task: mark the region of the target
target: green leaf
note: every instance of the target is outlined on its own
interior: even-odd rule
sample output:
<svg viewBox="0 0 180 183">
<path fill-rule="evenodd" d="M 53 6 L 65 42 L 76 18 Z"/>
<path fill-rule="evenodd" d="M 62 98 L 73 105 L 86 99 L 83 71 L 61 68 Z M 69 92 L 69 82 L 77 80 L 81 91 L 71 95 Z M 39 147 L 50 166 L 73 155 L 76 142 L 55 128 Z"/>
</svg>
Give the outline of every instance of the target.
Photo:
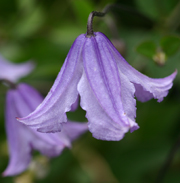
<svg viewBox="0 0 180 183">
<path fill-rule="evenodd" d="M 164 37 L 160 40 L 160 44 L 163 50 L 166 54 L 166 55 L 170 56 L 176 53 L 180 47 L 180 37 L 176 36 L 166 36 Z"/>
<path fill-rule="evenodd" d="M 156 44 L 152 41 L 145 41 L 141 43 L 136 49 L 137 52 L 147 57 L 152 58 L 156 53 Z"/>
</svg>

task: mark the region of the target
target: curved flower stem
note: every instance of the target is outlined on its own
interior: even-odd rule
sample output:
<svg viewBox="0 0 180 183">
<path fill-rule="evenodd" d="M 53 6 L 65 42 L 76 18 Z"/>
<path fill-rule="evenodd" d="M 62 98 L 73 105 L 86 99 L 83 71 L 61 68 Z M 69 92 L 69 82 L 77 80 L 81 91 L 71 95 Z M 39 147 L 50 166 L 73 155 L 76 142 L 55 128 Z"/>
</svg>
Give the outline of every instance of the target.
<svg viewBox="0 0 180 183">
<path fill-rule="evenodd" d="M 179 136 L 176 142 L 172 148 L 166 160 L 159 173 L 156 181 L 158 183 L 162 183 L 167 172 L 169 168 L 169 166 L 170 166 L 175 155 L 180 146 L 180 136 Z"/>
<path fill-rule="evenodd" d="M 94 36 L 93 27 L 93 20 L 94 16 L 98 16 L 101 17 L 105 15 L 105 13 L 101 12 L 92 11 L 89 15 L 88 19 L 87 28 L 87 37 L 89 37 Z"/>
<path fill-rule="evenodd" d="M 140 13 L 136 10 L 130 7 L 118 4 L 108 4 L 103 10 L 102 12 L 92 11 L 89 15 L 87 25 L 87 35 L 85 36 L 89 37 L 94 36 L 93 27 L 93 20 L 94 16 L 102 17 L 104 16 L 110 11 L 115 8 L 116 9 L 128 12 L 144 19 L 147 21 L 151 22 L 151 20 L 146 17 L 142 14 Z"/>
<path fill-rule="evenodd" d="M 93 27 L 93 20 L 94 16 L 102 17 L 106 15 L 111 9 L 112 8 L 116 6 L 115 4 L 108 4 L 103 10 L 102 12 L 92 11 L 89 15 L 87 25 L 87 37 L 89 37 L 94 36 Z"/>
<path fill-rule="evenodd" d="M 0 79 L 0 82 L 4 83 L 4 84 L 12 89 L 16 89 L 17 85 L 16 87 L 16 84 L 6 79 Z"/>
</svg>

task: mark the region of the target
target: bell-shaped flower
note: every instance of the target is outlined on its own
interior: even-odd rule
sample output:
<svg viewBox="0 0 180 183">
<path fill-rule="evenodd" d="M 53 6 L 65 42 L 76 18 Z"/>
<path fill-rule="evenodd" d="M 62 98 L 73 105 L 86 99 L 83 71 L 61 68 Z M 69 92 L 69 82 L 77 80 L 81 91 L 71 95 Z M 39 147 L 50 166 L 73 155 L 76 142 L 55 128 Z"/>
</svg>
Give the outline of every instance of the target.
<svg viewBox="0 0 180 183">
<path fill-rule="evenodd" d="M 172 83 L 177 73 L 177 71 L 167 77 L 160 79 L 156 79 L 150 78 L 142 74 L 129 65 L 125 59 L 120 54 L 106 36 L 100 32 L 96 32 L 93 36 L 80 35 L 74 42 L 60 71 L 50 91 L 42 103 L 38 106 L 34 112 L 23 118 L 17 119 L 25 124 L 38 129 L 38 131 L 45 132 L 55 132 L 60 130 L 62 122 L 67 121 L 66 112 L 70 111 L 72 105 L 76 100 L 79 94 L 81 101 L 80 105 L 86 112 L 86 116 L 88 120 L 88 126 L 94 137 L 98 139 L 107 140 L 120 140 L 128 130 L 133 131 L 139 128 L 139 127 L 135 121 L 136 113 L 136 101 L 134 97 L 143 102 L 144 102 L 153 98 L 158 99 L 158 102 L 162 101 L 168 94 L 168 90 L 172 87 Z"/>
<path fill-rule="evenodd" d="M 32 129 L 16 120 L 16 116 L 25 116 L 31 112 L 41 103 L 43 99 L 41 95 L 33 88 L 26 84 L 19 84 L 15 89 L 11 89 L 7 92 L 6 101 L 6 127 L 10 157 L 8 166 L 4 172 L 2 176 L 12 176 L 20 173 L 26 169 L 30 163 L 32 150 L 36 150 L 45 155 L 49 157 L 58 156 L 62 151 L 66 147 L 71 148 L 71 142 L 84 132 L 86 131 L 88 127 L 86 123 L 68 122 L 64 124 L 60 133 L 48 134 L 41 133 L 34 129 Z"/>
<path fill-rule="evenodd" d="M 20 63 L 18 64 L 12 63 L 6 60 L 1 56 L 0 57 L 0 79 L 4 79 L 8 80 L 12 82 L 16 82 L 21 78 L 27 75 L 34 69 L 34 65 L 33 62 L 29 61 L 24 63 Z"/>
</svg>

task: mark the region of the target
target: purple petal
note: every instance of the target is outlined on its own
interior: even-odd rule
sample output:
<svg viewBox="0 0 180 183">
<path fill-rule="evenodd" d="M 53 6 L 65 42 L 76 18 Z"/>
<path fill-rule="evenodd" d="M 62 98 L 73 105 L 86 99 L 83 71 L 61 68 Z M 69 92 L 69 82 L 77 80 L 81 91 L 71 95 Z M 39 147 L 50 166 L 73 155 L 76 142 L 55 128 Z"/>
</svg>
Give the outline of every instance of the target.
<svg viewBox="0 0 180 183">
<path fill-rule="evenodd" d="M 176 71 L 168 77 L 157 79 L 150 78 L 142 74 L 135 69 L 126 62 L 126 61 L 115 48 L 109 40 L 108 41 L 108 47 L 111 52 L 116 60 L 117 63 L 119 68 L 119 72 L 121 72 L 126 75 L 130 82 L 131 82 L 134 84 L 136 91 L 135 90 L 135 95 L 139 101 L 143 102 L 147 101 L 153 98 L 158 99 L 158 102 L 160 102 L 164 99 L 163 98 L 167 96 L 168 92 L 168 91 L 172 86 L 173 85 L 172 82 L 176 76 L 177 72 L 178 71 Z M 107 37 L 101 33 L 98 33 L 105 37 Z"/>
<path fill-rule="evenodd" d="M 21 78 L 27 75 L 34 69 L 34 65 L 33 62 L 29 61 L 24 63 L 17 64 L 11 63 L 6 60 L 2 57 L 0 55 L 0 79 L 6 79 L 11 81 L 12 82 L 16 82 Z"/>
<path fill-rule="evenodd" d="M 24 143 L 24 138 L 23 138 L 19 135 L 21 132 L 21 128 L 22 124 L 18 123 L 15 118 L 15 117 L 17 114 L 14 101 L 14 92 L 15 91 L 11 90 L 7 93 L 6 114 L 6 129 L 8 141 L 9 150 L 10 154 L 10 160 L 8 166 L 4 172 L 3 171 L 3 176 L 11 176 L 20 173 L 26 169 L 31 159 L 30 151 L 31 151 L 30 145 L 28 143 Z"/>
<path fill-rule="evenodd" d="M 109 53 L 109 51 L 106 46 L 105 40 L 100 38 L 103 36 L 98 36 L 94 37 L 88 38 L 87 39 L 85 43 L 83 51 L 83 55 L 84 69 L 89 83 L 92 91 L 103 109 L 115 122 L 121 124 L 126 125 L 126 119 L 124 113 L 125 113 L 122 102 L 121 93 L 121 83 L 119 75 L 118 68 L 115 61 L 111 59 L 111 53 Z"/>
<path fill-rule="evenodd" d="M 56 132 L 61 130 L 61 125 L 59 125 L 60 123 L 65 122 L 67 121 L 67 117 L 65 113 L 71 110 L 72 103 L 73 104 L 74 104 L 78 96 L 77 87 L 77 85 L 82 74 L 82 67 L 81 50 L 84 43 L 85 37 L 85 35 L 80 35 L 75 41 L 70 50 L 59 74 L 55 81 L 55 82 L 48 94 L 42 103 L 37 107 L 35 111 L 26 117 L 19 119 L 18 120 L 29 126 L 39 128 L 38 131 L 45 132 Z"/>
<path fill-rule="evenodd" d="M 80 104 L 83 109 L 87 112 L 86 115 L 87 118 L 89 122 L 88 121 L 88 125 L 89 129 L 95 138 L 103 140 L 115 140 L 113 141 L 121 140 L 124 136 L 124 135 L 129 129 L 129 127 L 124 125 L 124 126 L 121 125 L 113 121 L 103 109 L 100 105 L 99 102 L 94 95 L 86 77 L 86 76 L 85 72 L 84 72 L 80 81 L 78 85 L 78 90 L 80 94 L 81 98 L 81 102 Z"/>
<path fill-rule="evenodd" d="M 119 72 L 116 62 L 107 46 L 106 39 L 101 34 L 97 34 L 96 37 L 92 37 L 87 39 L 83 49 L 83 55 L 84 67 L 86 76 L 87 77 L 83 76 L 79 85 L 79 92 L 81 96 L 82 100 L 81 104 L 83 108 L 87 111 L 87 117 L 89 121 L 89 126 L 90 130 L 95 138 L 106 140 L 119 140 L 123 137 L 125 132 L 127 132 L 128 128 L 134 127 L 130 121 L 135 121 L 134 120 L 136 113 L 136 102 L 134 96 L 135 89 L 132 83 L 130 83 L 124 74 Z M 88 95 L 94 97 L 94 107 L 97 111 L 90 112 L 90 104 L 92 99 L 89 98 L 85 99 L 84 95 Z M 105 114 L 97 116 L 93 113 L 98 111 Z M 100 120 L 101 122 L 103 117 L 104 122 L 100 126 Z M 85 89 L 84 85 L 90 89 Z M 90 84 L 87 86 L 89 84 L 85 84 L 85 81 Z M 117 135 L 113 132 L 116 131 Z M 134 122 L 134 126 L 136 123 Z M 109 126 L 112 125 L 112 127 Z"/>
<path fill-rule="evenodd" d="M 122 101 L 125 113 L 128 118 L 128 120 L 130 128 L 131 133 L 139 128 L 138 124 L 135 122 L 136 114 L 136 100 L 134 98 L 135 87 L 133 85 L 124 74 L 120 72 L 121 84 L 121 93 Z"/>
<path fill-rule="evenodd" d="M 168 93 L 170 88 L 172 87 L 173 83 L 172 83 L 177 74 L 177 70 L 169 76 L 161 79 L 153 79 L 146 76 L 140 73 L 142 75 L 135 78 L 130 78 L 131 80 L 131 82 L 133 82 L 136 89 L 135 95 L 138 100 L 142 102 L 145 102 L 153 98 L 158 99 L 158 102 L 160 102 L 162 101 L 164 97 L 166 97 Z"/>
</svg>

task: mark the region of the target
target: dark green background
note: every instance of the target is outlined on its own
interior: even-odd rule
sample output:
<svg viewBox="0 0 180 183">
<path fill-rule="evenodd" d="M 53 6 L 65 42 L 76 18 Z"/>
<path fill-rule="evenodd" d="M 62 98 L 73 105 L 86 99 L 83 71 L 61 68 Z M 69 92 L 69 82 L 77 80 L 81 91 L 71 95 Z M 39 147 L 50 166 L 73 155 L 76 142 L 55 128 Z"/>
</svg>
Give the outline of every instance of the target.
<svg viewBox="0 0 180 183">
<path fill-rule="evenodd" d="M 121 5 L 119 11 L 118 8 L 103 18 L 94 17 L 94 30 L 105 33 L 109 38 L 118 40 L 122 46 L 120 51 L 131 65 L 143 73 L 154 78 L 164 77 L 171 74 L 176 69 L 180 71 L 180 23 L 179 19 L 180 15 L 180 1 L 176 0 L 123 0 L 119 1 L 97 0 L 69 0 L 65 1 L 59 0 L 0 0 L 0 54 L 10 61 L 18 63 L 28 60 L 33 60 L 36 64 L 36 69 L 28 76 L 20 81 L 30 84 L 46 96 L 56 77 L 73 42 L 78 35 L 86 32 L 86 24 L 89 13 L 94 10 L 101 11 L 106 4 L 115 2 Z M 78 183 L 146 183 L 156 182 L 159 172 L 167 158 L 170 151 L 180 135 L 180 76 L 179 73 L 174 81 L 174 85 L 163 102 L 159 103 L 154 99 L 145 103 L 137 102 L 137 116 L 136 120 L 140 127 L 140 129 L 132 133 L 127 133 L 122 141 L 116 142 L 111 142 L 101 141 L 93 138 L 89 131 L 73 144 L 72 150 L 66 149 L 60 156 L 49 161 L 48 166 L 49 171 L 44 178 L 38 178 L 33 170 L 29 170 L 18 177 L 0 177 L 0 182 L 5 183 L 18 182 L 21 178 L 23 183 L 29 182 L 43 183 L 47 182 Z M 0 85 L 0 172 L 3 172 L 7 165 L 8 159 L 5 130 L 4 127 L 4 116 L 5 94 L 7 90 L 4 85 Z M 180 149 L 178 149 L 169 168 L 165 173 L 164 179 L 164 183 L 180 183 Z M 69 119 L 80 121 L 85 121 L 85 112 L 80 109 L 74 113 L 68 113 Z M 154 62 L 153 58 L 157 53 L 157 49 L 167 57 L 164 65 L 160 66 Z M 110 22 L 114 21 L 117 28 L 118 36 L 112 31 Z M 37 152 L 33 156 L 40 156 Z"/>
</svg>

